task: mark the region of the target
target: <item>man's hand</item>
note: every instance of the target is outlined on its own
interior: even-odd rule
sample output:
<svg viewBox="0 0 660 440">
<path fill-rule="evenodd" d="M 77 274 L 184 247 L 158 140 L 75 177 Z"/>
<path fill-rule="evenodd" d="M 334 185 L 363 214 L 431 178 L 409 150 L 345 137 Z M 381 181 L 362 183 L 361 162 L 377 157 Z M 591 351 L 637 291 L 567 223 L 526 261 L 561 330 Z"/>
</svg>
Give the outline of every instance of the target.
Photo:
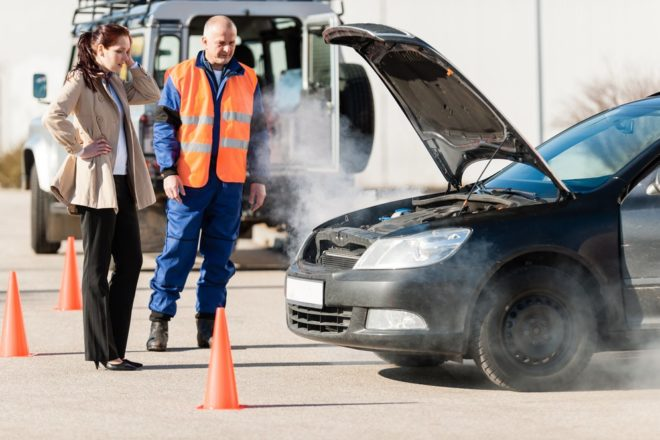
<svg viewBox="0 0 660 440">
<path fill-rule="evenodd" d="M 83 147 L 82 151 L 80 152 L 79 157 L 83 159 L 89 159 L 98 156 L 108 154 L 112 151 L 112 149 L 105 139 L 98 139 L 87 145 Z"/>
<path fill-rule="evenodd" d="M 250 208 L 253 212 L 258 210 L 263 204 L 265 200 L 266 196 L 266 188 L 264 184 L 256 183 L 251 183 L 250 187 L 250 191 L 248 201 L 250 205 Z"/>
<path fill-rule="evenodd" d="M 165 177 L 163 183 L 164 191 L 166 195 L 169 199 L 173 199 L 180 203 L 182 202 L 180 195 L 186 195 L 184 186 L 181 181 L 180 177 L 175 174 Z"/>
</svg>

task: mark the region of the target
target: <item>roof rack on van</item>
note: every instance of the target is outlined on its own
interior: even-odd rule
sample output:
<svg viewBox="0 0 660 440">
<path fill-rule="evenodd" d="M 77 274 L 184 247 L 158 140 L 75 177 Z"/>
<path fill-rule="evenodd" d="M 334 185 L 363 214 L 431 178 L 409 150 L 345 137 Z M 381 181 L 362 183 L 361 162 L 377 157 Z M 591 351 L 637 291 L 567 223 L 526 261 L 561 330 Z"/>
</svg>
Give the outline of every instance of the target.
<svg viewBox="0 0 660 440">
<path fill-rule="evenodd" d="M 152 4 L 164 2 L 168 0 L 78 0 L 78 6 L 75 10 L 72 20 L 73 30 L 73 35 L 77 34 L 81 30 L 85 30 L 95 25 L 102 23 L 120 23 L 126 26 L 130 20 L 137 19 L 143 26 L 151 10 Z M 335 12 L 341 17 L 344 11 L 343 4 L 343 0 L 278 0 L 281 1 L 298 1 L 321 2 L 339 6 Z M 146 6 L 146 8 L 140 8 L 136 11 L 133 10 L 136 6 Z M 269 0 L 259 0 L 265 2 Z"/>
<path fill-rule="evenodd" d="M 137 6 L 148 5 L 141 14 L 143 21 L 149 13 L 151 8 L 151 4 L 160 0 L 78 0 L 78 6 L 73 14 L 72 25 L 74 25 L 74 34 L 77 25 L 84 23 L 96 22 L 100 17 L 106 17 L 108 22 L 122 23 L 126 24 L 129 18 L 134 18 L 136 14 L 133 12 L 133 8 Z"/>
</svg>

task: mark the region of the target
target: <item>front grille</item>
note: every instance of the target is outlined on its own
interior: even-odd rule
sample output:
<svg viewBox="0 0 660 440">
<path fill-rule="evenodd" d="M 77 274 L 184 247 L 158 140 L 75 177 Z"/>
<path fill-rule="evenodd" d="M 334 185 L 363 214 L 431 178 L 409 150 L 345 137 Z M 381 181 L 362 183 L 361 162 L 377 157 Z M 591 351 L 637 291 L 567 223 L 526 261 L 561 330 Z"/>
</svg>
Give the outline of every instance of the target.
<svg viewBox="0 0 660 440">
<path fill-rule="evenodd" d="M 352 307 L 325 307 L 322 309 L 316 309 L 294 304 L 288 304 L 288 315 L 290 324 L 295 328 L 312 333 L 331 333 L 340 334 L 346 331 L 350 323 L 352 312 Z"/>
<path fill-rule="evenodd" d="M 331 248 L 326 250 L 321 254 L 320 263 L 328 269 L 343 270 L 352 269 L 360 257 L 364 249 L 361 249 L 357 252 L 342 248 Z"/>
</svg>

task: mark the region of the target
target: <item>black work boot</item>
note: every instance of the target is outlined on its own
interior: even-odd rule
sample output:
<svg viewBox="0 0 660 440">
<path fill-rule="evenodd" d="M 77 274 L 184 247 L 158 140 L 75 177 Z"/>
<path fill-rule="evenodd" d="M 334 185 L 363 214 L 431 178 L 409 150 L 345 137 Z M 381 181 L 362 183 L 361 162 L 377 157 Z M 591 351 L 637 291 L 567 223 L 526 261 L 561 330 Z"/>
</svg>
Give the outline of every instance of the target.
<svg viewBox="0 0 660 440">
<path fill-rule="evenodd" d="M 196 320 L 197 324 L 197 341 L 198 347 L 203 348 L 209 348 L 211 344 L 212 340 L 214 325 L 214 319 L 207 319 L 198 317 Z"/>
<path fill-rule="evenodd" d="M 151 321 L 151 328 L 149 338 L 146 344 L 147 351 L 154 351 L 161 352 L 166 351 L 168 338 L 168 321 Z"/>
</svg>

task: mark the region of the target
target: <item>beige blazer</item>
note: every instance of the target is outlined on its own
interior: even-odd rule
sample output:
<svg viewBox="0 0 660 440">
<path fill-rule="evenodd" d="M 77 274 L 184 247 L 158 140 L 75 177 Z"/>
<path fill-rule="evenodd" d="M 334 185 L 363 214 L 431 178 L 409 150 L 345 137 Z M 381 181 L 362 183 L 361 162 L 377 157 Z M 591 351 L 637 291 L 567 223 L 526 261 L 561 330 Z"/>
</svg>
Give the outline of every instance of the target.
<svg viewBox="0 0 660 440">
<path fill-rule="evenodd" d="M 85 85 L 82 75 L 78 70 L 67 80 L 59 95 L 50 105 L 42 120 L 43 124 L 69 154 L 61 166 L 51 186 L 51 190 L 58 200 L 67 206 L 71 214 L 77 214 L 76 205 L 98 209 L 111 208 L 117 211 L 118 207 L 113 172 L 119 133 L 119 124 L 124 123 L 128 160 L 127 165 L 128 175 L 137 209 L 141 209 L 154 203 L 156 199 L 142 150 L 130 118 L 129 104 L 145 104 L 158 101 L 160 92 L 155 82 L 142 68 L 131 69 L 132 81 L 124 82 L 115 74 L 109 79 L 123 106 L 124 120 L 119 122 L 119 112 L 108 89 L 97 79 L 98 89 L 95 93 Z M 113 149 L 112 153 L 87 159 L 75 156 L 84 146 L 99 138 L 105 138 Z M 71 114 L 75 115 L 72 122 L 66 118 Z"/>
</svg>

